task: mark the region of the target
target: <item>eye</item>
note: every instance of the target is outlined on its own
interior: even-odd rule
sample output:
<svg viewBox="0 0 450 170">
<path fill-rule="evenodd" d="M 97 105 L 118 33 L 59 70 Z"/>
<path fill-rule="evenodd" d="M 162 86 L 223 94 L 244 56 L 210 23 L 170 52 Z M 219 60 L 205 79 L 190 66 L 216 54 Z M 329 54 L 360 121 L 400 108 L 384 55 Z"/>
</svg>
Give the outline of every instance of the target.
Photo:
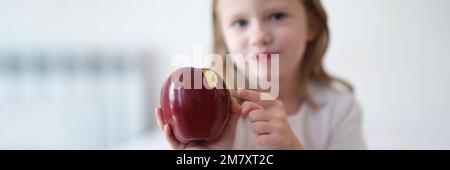
<svg viewBox="0 0 450 170">
<path fill-rule="evenodd" d="M 233 23 L 233 26 L 237 28 L 242 28 L 246 26 L 247 26 L 248 22 L 248 21 L 241 19 L 242 20 L 238 20 Z"/>
<path fill-rule="evenodd" d="M 281 12 L 276 12 L 278 13 L 275 13 L 270 16 L 270 20 L 280 21 L 281 20 L 285 18 L 286 16 L 286 14 Z"/>
</svg>

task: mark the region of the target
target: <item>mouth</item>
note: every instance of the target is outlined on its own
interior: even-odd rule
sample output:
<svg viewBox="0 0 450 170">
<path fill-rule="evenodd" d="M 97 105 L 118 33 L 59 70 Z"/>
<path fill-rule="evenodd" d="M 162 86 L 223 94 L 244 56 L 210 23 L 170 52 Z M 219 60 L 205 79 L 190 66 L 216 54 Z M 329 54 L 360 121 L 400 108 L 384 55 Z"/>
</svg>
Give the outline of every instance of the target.
<svg viewBox="0 0 450 170">
<path fill-rule="evenodd" d="M 279 56 L 279 52 L 278 52 L 266 51 L 268 52 L 258 53 L 256 54 L 255 57 L 258 62 L 261 60 L 266 59 L 269 63 L 271 60 L 273 55 L 278 54 Z"/>
</svg>

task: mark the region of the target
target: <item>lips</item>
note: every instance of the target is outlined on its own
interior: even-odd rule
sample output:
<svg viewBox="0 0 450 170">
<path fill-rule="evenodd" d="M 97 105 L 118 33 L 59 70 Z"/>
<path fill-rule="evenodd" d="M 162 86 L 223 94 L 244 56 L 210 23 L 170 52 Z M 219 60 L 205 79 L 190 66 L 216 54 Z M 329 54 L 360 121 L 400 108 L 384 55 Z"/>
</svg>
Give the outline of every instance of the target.
<svg viewBox="0 0 450 170">
<path fill-rule="evenodd" d="M 272 55 L 276 54 L 280 54 L 277 52 L 264 52 L 262 53 L 257 53 L 255 56 L 255 57 L 258 62 L 263 59 L 266 58 L 268 63 L 269 62 L 270 62 L 272 58 Z"/>
</svg>

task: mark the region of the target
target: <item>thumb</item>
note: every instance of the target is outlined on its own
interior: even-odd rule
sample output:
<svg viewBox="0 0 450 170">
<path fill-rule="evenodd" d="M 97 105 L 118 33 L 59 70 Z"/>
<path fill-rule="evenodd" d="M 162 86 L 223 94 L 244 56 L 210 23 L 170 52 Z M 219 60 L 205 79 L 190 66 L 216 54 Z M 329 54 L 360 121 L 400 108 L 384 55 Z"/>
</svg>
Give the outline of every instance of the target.
<svg viewBox="0 0 450 170">
<path fill-rule="evenodd" d="M 225 129 L 224 128 L 223 136 L 230 137 L 234 136 L 235 134 L 236 127 L 239 119 L 241 115 L 241 107 L 240 105 L 234 97 L 233 96 L 231 103 L 231 114 Z"/>
<path fill-rule="evenodd" d="M 241 115 L 241 111 L 242 107 L 241 106 L 234 97 L 233 99 L 232 97 L 231 112 L 232 112 L 230 118 L 230 123 L 234 124 L 235 127 Z"/>
</svg>

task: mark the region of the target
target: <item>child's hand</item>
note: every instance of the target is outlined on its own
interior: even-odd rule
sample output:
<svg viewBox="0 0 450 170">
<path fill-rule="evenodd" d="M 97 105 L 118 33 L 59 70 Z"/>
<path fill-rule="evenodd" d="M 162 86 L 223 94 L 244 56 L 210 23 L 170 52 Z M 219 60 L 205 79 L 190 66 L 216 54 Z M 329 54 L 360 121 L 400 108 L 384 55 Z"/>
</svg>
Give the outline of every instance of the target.
<svg viewBox="0 0 450 170">
<path fill-rule="evenodd" d="M 251 123 L 251 130 L 257 135 L 257 139 L 258 143 L 270 149 L 303 149 L 303 146 L 299 140 L 293 132 L 288 122 L 288 116 L 286 111 L 282 102 L 278 100 L 260 100 L 260 93 L 255 91 L 247 90 L 238 90 L 238 96 L 246 100 L 242 105 L 241 115 L 246 116 Z"/>
<path fill-rule="evenodd" d="M 235 137 L 237 123 L 241 114 L 241 107 L 236 99 L 232 98 L 232 112 L 225 128 L 223 132 L 221 137 L 217 140 L 211 143 L 201 144 L 197 144 L 189 143 L 187 144 L 181 143 L 175 138 L 169 125 L 164 123 L 162 116 L 162 111 L 160 106 L 155 109 L 155 113 L 159 127 L 163 132 L 171 147 L 178 150 L 185 149 L 199 149 L 203 150 L 210 149 L 221 150 L 225 150 L 232 149 Z"/>
</svg>

